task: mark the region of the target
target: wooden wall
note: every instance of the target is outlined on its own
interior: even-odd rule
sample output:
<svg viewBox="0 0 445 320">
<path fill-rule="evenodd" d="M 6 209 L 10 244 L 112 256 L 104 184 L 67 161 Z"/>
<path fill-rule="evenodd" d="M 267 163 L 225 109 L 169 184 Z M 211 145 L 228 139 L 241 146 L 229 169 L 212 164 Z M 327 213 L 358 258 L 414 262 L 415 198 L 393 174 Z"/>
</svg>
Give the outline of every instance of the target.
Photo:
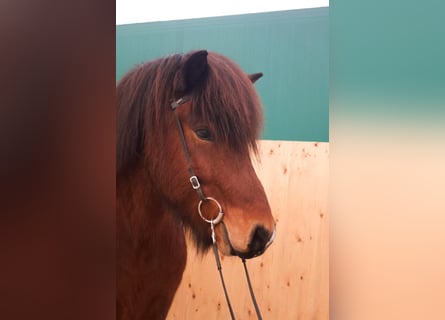
<svg viewBox="0 0 445 320">
<path fill-rule="evenodd" d="M 264 186 L 277 223 L 277 236 L 271 247 L 260 257 L 247 261 L 253 287 L 264 319 L 298 319 L 323 320 L 328 319 L 329 309 L 329 215 L 327 210 L 329 167 L 329 143 L 274 141 L 262 140 L 260 144 L 261 162 L 255 164 L 258 175 Z M 226 320 L 230 318 L 212 251 L 203 258 L 196 255 L 194 248 L 189 248 L 187 266 L 167 319 L 185 319 Z M 231 257 L 221 257 L 225 280 L 237 320 L 256 319 L 255 309 L 252 304 L 240 259 Z"/>
</svg>

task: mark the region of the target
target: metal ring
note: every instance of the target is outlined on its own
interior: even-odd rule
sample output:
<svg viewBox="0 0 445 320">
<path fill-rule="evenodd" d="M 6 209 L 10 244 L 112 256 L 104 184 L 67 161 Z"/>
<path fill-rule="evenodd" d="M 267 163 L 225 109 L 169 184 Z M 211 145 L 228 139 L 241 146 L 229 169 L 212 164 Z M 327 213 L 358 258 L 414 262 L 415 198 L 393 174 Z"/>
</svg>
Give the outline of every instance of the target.
<svg viewBox="0 0 445 320">
<path fill-rule="evenodd" d="M 205 197 L 205 199 L 201 200 L 200 201 L 198 205 L 198 211 L 201 218 L 208 223 L 212 224 L 216 224 L 220 222 L 224 214 L 221 206 L 217 200 L 211 197 Z M 205 218 L 202 213 L 201 210 L 201 206 L 204 201 L 208 201 L 206 200 L 211 200 L 215 202 L 219 209 L 219 211 L 218 215 L 215 219 L 211 220 Z"/>
</svg>

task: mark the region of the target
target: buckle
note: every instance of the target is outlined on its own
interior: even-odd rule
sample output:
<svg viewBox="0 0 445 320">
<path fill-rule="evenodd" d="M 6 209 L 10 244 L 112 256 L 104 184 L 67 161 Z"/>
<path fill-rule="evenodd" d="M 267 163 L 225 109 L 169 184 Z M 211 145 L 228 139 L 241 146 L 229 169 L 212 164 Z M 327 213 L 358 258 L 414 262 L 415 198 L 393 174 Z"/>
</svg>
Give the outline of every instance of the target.
<svg viewBox="0 0 445 320">
<path fill-rule="evenodd" d="M 190 179 L 189 179 L 192 186 L 192 188 L 196 190 L 200 188 L 200 184 L 198 178 L 195 176 L 191 176 Z"/>
<path fill-rule="evenodd" d="M 179 106 L 185 103 L 191 99 L 191 97 L 189 96 L 184 96 L 180 98 L 176 101 L 173 101 L 171 104 L 171 108 L 174 110 Z"/>
</svg>

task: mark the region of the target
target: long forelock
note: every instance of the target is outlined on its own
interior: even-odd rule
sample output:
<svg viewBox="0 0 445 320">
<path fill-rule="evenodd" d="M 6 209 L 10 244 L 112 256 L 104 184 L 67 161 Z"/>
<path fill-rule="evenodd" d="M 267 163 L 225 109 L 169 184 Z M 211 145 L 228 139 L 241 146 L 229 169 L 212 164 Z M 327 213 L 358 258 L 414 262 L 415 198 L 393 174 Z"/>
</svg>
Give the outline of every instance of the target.
<svg viewBox="0 0 445 320">
<path fill-rule="evenodd" d="M 193 120 L 208 125 L 215 136 L 216 142 L 230 146 L 233 150 L 239 153 L 243 153 L 251 151 L 257 153 L 257 141 L 262 125 L 262 115 L 260 101 L 258 96 L 248 76 L 235 64 L 226 58 L 213 54 L 209 54 L 209 59 L 210 71 L 205 86 L 197 92 L 192 95 L 192 106 L 193 104 L 192 117 Z"/>
</svg>

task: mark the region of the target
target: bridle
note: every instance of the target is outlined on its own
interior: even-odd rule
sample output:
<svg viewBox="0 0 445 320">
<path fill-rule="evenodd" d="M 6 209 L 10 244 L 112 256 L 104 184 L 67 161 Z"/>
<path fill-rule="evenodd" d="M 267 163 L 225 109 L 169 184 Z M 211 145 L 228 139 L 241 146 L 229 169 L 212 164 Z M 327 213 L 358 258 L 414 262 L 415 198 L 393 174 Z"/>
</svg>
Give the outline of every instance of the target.
<svg viewBox="0 0 445 320">
<path fill-rule="evenodd" d="M 234 314 L 226 288 L 224 279 L 215 236 L 214 226 L 222 221 L 224 214 L 220 203 L 214 198 L 205 196 L 201 188 L 200 182 L 193 169 L 191 163 L 191 156 L 186 141 L 182 125 L 176 110 L 179 106 L 191 100 L 191 96 L 183 96 L 183 97 L 171 103 L 171 108 L 173 109 L 178 130 L 183 149 L 186 159 L 190 176 L 189 180 L 193 189 L 196 191 L 200 200 L 198 204 L 198 212 L 201 218 L 211 226 L 211 236 L 213 245 L 213 249 L 218 270 L 226 299 L 232 320 L 236 320 Z M 215 203 L 218 208 L 219 212 L 216 218 L 212 219 L 208 219 L 202 214 L 201 209 L 202 204 L 207 201 L 211 201 Z M 242 260 L 250 293 L 256 312 L 258 320 L 263 320 L 255 298 L 245 260 L 243 257 Z"/>
</svg>

